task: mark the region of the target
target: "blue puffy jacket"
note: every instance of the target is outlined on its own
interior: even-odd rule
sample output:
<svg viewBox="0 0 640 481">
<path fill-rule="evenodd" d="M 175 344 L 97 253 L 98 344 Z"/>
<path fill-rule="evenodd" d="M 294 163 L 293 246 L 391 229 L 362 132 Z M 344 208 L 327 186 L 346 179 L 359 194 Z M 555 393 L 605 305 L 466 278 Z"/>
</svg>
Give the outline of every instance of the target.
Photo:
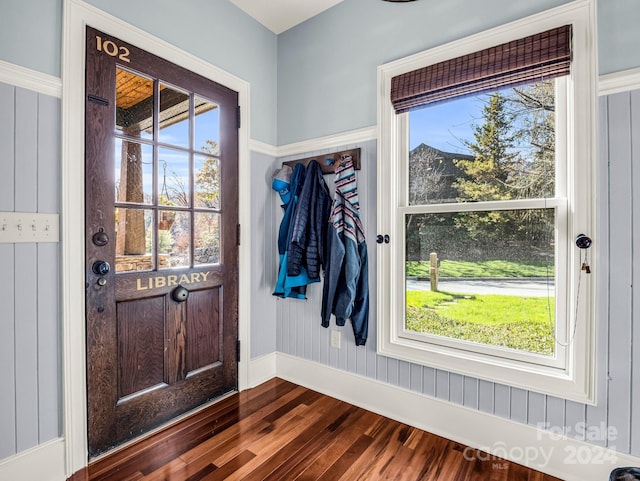
<svg viewBox="0 0 640 481">
<path fill-rule="evenodd" d="M 292 224 L 292 232 L 288 248 L 287 276 L 299 276 L 303 268 L 306 268 L 309 279 L 320 280 L 320 270 L 324 267 L 324 253 L 328 222 L 331 209 L 331 197 L 320 166 L 317 161 L 313 160 L 307 164 L 304 183 L 300 193 Z"/>
<path fill-rule="evenodd" d="M 301 164 L 296 164 L 293 171 L 290 179 L 289 190 L 291 194 L 288 202 L 283 205 L 284 215 L 279 228 L 278 241 L 279 267 L 278 276 L 273 295 L 280 297 L 288 297 L 293 298 L 306 299 L 306 287 L 308 280 L 306 273 L 293 277 L 288 277 L 287 274 L 288 247 L 293 229 L 293 220 L 305 176 L 305 167 Z"/>
</svg>

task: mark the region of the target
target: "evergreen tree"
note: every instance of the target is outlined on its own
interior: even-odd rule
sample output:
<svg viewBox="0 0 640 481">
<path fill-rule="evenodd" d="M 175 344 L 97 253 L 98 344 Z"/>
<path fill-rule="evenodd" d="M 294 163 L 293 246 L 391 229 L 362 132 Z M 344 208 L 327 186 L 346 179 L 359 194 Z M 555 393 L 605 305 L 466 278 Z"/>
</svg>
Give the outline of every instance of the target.
<svg viewBox="0 0 640 481">
<path fill-rule="evenodd" d="M 458 200 L 462 202 L 493 201 L 553 196 L 555 184 L 555 155 L 554 90 L 552 81 L 535 83 L 519 88 L 515 88 L 505 95 L 498 92 L 491 94 L 482 112 L 482 124 L 474 126 L 474 141 L 466 144 L 474 156 L 474 160 L 458 160 L 455 165 L 465 173 L 454 184 L 458 192 Z M 490 242 L 498 248 L 514 250 L 505 254 L 511 257 L 519 255 L 525 245 L 534 250 L 547 250 L 552 236 L 553 222 L 551 210 L 519 210 L 460 213 L 455 220 L 456 227 L 465 231 L 468 241 Z"/>
<path fill-rule="evenodd" d="M 494 92 L 490 96 L 482 112 L 483 123 L 474 127 L 474 142 L 468 142 L 467 147 L 474 156 L 474 160 L 456 160 L 455 164 L 465 174 L 453 184 L 458 192 L 458 200 L 462 202 L 510 200 L 517 198 L 517 193 L 511 184 L 516 174 L 519 160 L 518 152 L 514 150 L 516 143 L 516 135 L 512 128 L 513 118 L 506 107 L 507 99 L 499 92 Z M 456 227 L 465 230 L 469 241 L 491 242 L 498 247 L 504 246 L 517 228 L 517 215 L 514 211 L 463 212 L 455 218 Z"/>
<path fill-rule="evenodd" d="M 474 160 L 455 160 L 456 166 L 463 171 L 465 175 L 457 180 L 455 184 L 460 201 L 480 201 L 507 200 L 515 198 L 514 190 L 510 184 L 514 174 L 517 170 L 517 154 L 514 150 L 516 136 L 512 129 L 512 118 L 506 107 L 507 99 L 499 92 L 493 92 L 483 110 L 483 124 L 474 126 L 474 134 L 475 142 L 468 142 L 467 147 L 474 156 Z"/>
</svg>

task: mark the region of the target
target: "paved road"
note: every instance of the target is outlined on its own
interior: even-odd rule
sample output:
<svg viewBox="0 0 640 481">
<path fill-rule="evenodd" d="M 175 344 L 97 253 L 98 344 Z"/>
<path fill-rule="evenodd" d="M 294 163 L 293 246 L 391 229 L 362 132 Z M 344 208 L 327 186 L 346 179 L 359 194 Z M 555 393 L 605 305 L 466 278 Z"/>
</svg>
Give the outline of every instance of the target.
<svg viewBox="0 0 640 481">
<path fill-rule="evenodd" d="M 526 297 L 541 297 L 554 296 L 554 284 L 553 280 L 509 279 L 504 279 L 476 280 L 470 279 L 468 280 L 456 280 L 454 281 L 442 280 L 438 283 L 438 290 L 446 292 L 452 292 L 466 294 L 491 294 L 514 295 Z M 409 279 L 407 282 L 407 290 L 414 291 L 419 291 L 430 290 L 430 282 L 428 281 Z"/>
</svg>

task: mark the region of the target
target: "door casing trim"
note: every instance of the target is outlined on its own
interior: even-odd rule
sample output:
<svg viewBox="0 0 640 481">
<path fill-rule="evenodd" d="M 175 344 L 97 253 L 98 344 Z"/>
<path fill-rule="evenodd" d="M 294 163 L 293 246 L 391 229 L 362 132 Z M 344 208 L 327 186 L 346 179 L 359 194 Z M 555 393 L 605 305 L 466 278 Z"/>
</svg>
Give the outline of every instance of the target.
<svg viewBox="0 0 640 481">
<path fill-rule="evenodd" d="M 67 477 L 86 466 L 88 449 L 87 440 L 85 306 L 83 290 L 84 282 L 84 158 L 85 26 L 90 25 L 230 88 L 238 92 L 243 121 L 239 131 L 239 223 L 250 226 L 250 172 L 249 165 L 250 87 L 249 83 L 207 62 L 125 22 L 79 0 L 64 0 L 62 52 L 62 120 L 61 210 L 62 336 L 62 365 L 63 435 L 65 442 L 65 464 Z M 238 365 L 238 389 L 242 390 L 248 388 L 250 347 L 250 283 L 251 275 L 249 229 L 242 229 L 239 256 L 238 336 L 241 343 L 241 360 Z"/>
</svg>

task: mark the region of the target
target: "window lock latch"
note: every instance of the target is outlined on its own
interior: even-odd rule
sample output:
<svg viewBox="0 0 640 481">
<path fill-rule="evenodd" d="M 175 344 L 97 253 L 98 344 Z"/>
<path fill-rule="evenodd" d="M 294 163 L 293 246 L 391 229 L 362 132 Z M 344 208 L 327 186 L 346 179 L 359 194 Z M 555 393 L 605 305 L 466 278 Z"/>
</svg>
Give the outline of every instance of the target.
<svg viewBox="0 0 640 481">
<path fill-rule="evenodd" d="M 390 236 L 388 234 L 382 235 L 383 234 L 378 234 L 376 237 L 376 241 L 378 244 L 382 244 L 384 242 L 385 244 L 389 244 L 390 240 Z"/>
</svg>

